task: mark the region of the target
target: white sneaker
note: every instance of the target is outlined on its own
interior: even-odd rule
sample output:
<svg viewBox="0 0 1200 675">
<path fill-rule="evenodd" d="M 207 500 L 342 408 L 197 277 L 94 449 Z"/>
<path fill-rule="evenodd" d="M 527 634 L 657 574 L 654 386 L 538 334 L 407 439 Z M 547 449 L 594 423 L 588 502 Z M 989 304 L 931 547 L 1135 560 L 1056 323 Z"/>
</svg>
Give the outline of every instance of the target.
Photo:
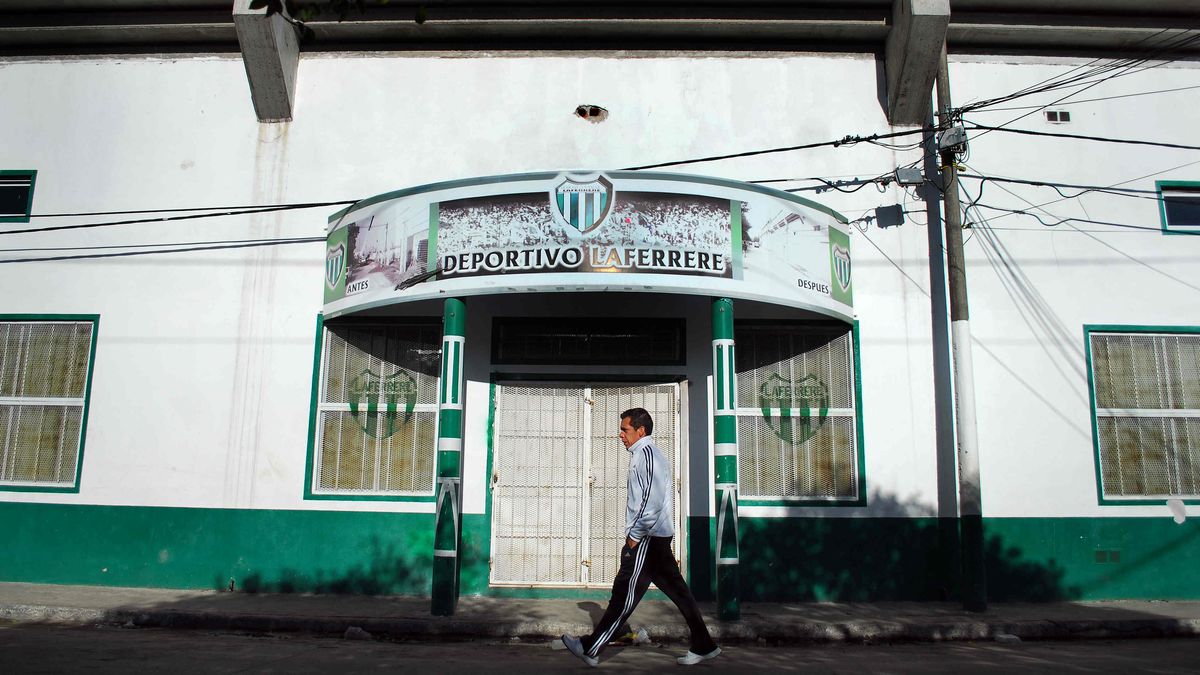
<svg viewBox="0 0 1200 675">
<path fill-rule="evenodd" d="M 583 650 L 581 640 L 577 637 L 565 633 L 561 638 L 562 642 L 568 651 L 580 659 L 585 663 L 592 667 L 596 667 L 600 664 L 598 658 L 587 655 Z"/>
<path fill-rule="evenodd" d="M 703 655 L 697 654 L 689 650 L 686 655 L 677 658 L 677 663 L 680 665 L 688 666 L 697 664 L 715 658 L 722 652 L 719 646 L 709 653 Z"/>
</svg>

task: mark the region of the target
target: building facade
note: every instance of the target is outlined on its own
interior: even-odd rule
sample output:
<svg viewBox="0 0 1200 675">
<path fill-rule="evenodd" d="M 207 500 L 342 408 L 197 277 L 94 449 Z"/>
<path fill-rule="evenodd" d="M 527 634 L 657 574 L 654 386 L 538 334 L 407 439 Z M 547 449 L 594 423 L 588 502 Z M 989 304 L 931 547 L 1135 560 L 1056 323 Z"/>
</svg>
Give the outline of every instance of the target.
<svg viewBox="0 0 1200 675">
<path fill-rule="evenodd" d="M 698 597 L 751 601 L 957 599 L 961 590 L 954 390 L 931 64 L 900 83 L 894 45 L 904 12 L 921 16 L 922 3 L 883 4 L 880 24 L 832 13 L 826 29 L 792 16 L 754 24 L 712 22 L 717 51 L 693 42 L 686 50 L 641 49 L 663 35 L 620 28 L 636 48 L 567 51 L 543 35 L 532 50 L 481 51 L 434 43 L 419 50 L 363 46 L 387 21 L 315 22 L 318 49 L 299 41 L 297 67 L 278 81 L 289 121 L 259 121 L 271 101 L 251 54 L 169 40 L 90 47 L 24 46 L 10 31 L 0 63 L 0 580 L 50 583 L 431 595 L 436 612 L 459 596 L 603 597 L 614 572 L 621 537 L 625 454 L 615 436 L 621 410 L 645 406 L 655 417 L 654 435 L 674 460 L 677 533 L 674 543 Z M 949 81 L 970 153 L 959 155 L 988 597 L 997 600 L 1200 598 L 1200 295 L 1192 273 L 1200 253 L 1199 40 L 1183 10 L 1163 2 L 1152 29 L 1112 21 L 1119 45 L 1077 27 L 1039 46 L 1016 28 L 980 27 L 988 3 L 949 3 Z M 777 41 L 795 36 L 761 33 L 771 48 L 754 49 L 755 31 L 829 31 L 781 50 Z M 529 19 L 530 40 L 550 29 L 549 18 Z M 897 168 L 920 169 L 916 183 L 898 181 Z M 916 120 L 900 94 L 918 96 Z"/>
</svg>

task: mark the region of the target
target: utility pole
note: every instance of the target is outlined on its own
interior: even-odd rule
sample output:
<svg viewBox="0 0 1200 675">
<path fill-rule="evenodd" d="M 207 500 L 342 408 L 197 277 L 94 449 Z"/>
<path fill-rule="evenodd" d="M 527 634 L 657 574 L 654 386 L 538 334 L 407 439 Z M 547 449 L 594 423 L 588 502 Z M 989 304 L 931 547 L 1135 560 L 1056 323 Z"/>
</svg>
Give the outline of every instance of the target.
<svg viewBox="0 0 1200 675">
<path fill-rule="evenodd" d="M 977 435 L 967 289 L 956 159 L 954 149 L 941 148 L 945 235 L 954 373 L 953 378 L 955 398 L 959 501 L 959 520 L 962 570 L 962 598 L 964 609 L 975 612 L 987 611 L 987 599 Z M 944 132 L 952 126 L 950 87 L 946 47 L 943 43 L 936 81 L 939 122 Z"/>
</svg>

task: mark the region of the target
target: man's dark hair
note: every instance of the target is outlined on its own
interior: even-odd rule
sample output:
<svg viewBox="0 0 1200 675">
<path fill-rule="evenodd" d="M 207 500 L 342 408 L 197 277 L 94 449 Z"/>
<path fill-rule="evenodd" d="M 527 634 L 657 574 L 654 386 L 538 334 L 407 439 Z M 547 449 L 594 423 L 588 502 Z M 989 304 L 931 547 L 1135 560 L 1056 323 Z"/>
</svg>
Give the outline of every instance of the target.
<svg viewBox="0 0 1200 675">
<path fill-rule="evenodd" d="M 653 421 L 650 413 L 643 408 L 638 407 L 627 410 L 621 413 L 620 418 L 622 420 L 629 417 L 631 427 L 635 430 L 640 427 L 644 427 L 647 435 L 652 435 L 653 427 Z"/>
</svg>

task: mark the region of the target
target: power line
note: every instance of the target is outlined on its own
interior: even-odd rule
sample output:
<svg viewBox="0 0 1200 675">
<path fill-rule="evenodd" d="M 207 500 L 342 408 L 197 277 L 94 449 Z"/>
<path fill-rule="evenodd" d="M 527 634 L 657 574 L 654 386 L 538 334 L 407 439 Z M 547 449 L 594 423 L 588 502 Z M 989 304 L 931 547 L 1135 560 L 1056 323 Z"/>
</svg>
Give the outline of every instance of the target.
<svg viewBox="0 0 1200 675">
<path fill-rule="evenodd" d="M 1074 105 L 1093 102 L 1097 102 L 1149 95 L 1182 91 L 1196 89 L 1200 88 L 1200 85 L 1134 93 L 1071 101 L 1064 105 Z M 1039 109 L 1044 106 L 1016 106 L 982 109 L 971 111 L 974 112 L 992 112 Z"/>
<path fill-rule="evenodd" d="M 1067 71 L 1006 95 L 968 104 L 958 109 L 959 114 L 963 114 L 1020 98 L 1076 86 L 1088 85 L 1085 89 L 1105 81 L 1136 72 L 1135 68 L 1170 52 L 1179 50 L 1200 39 L 1200 35 L 1187 36 L 1193 29 L 1189 28 L 1163 41 L 1158 47 L 1141 57 L 1129 57 L 1117 60 L 1098 66 L 1104 59 L 1098 58 Z M 1173 29 L 1165 28 L 1140 40 L 1134 47 L 1153 40 Z M 1088 79 L 1099 75 L 1106 75 L 1097 80 Z M 1122 71 L 1113 76 L 1106 74 L 1114 71 Z M 1081 93 L 1081 89 L 1067 96 L 1073 96 Z M 1072 76 L 1071 74 L 1081 70 L 1084 71 Z"/>
<path fill-rule="evenodd" d="M 977 179 L 988 181 L 1023 184 L 1036 186 L 1057 187 L 1075 189 L 1082 189 L 1086 191 L 1110 191 L 1120 193 L 1145 194 L 1158 194 L 1156 190 L 1149 190 L 1130 188 L 1121 188 L 1113 186 L 1099 186 L 1063 183 L 1056 182 L 1032 180 L 993 176 L 987 176 L 972 174 L 960 173 L 958 177 Z M 1077 197 L 1078 195 L 1072 196 L 1062 195 L 1068 199 Z"/>
<path fill-rule="evenodd" d="M 1052 189 L 1065 199 L 1074 199 L 1090 192 L 1122 197 L 1159 201 L 1158 191 L 1127 188 L 1109 188 L 1097 186 L 1057 183 L 1052 182 L 1006 178 L 969 174 L 959 174 L 959 178 L 969 178 L 981 181 L 981 186 L 989 181 L 1001 183 L 1028 185 L 1038 187 L 1048 187 Z M 1069 195 L 1063 192 L 1063 188 L 1081 190 L 1077 193 Z"/>
<path fill-rule="evenodd" d="M 7 248 L 0 248 L 0 253 L 24 253 L 50 251 L 79 251 L 129 249 L 206 246 L 211 245 L 260 243 L 265 244 L 288 239 L 272 238 L 251 239 L 214 240 L 183 242 L 118 244 L 86 246 L 29 247 Z"/>
<path fill-rule="evenodd" d="M 641 170 L 730 159 L 824 147 L 837 147 L 854 145 L 860 143 L 925 133 L 925 127 L 910 130 L 865 136 L 848 135 L 841 139 L 794 146 L 751 151 L 722 155 L 629 167 L 621 170 L 632 171 Z"/>
<path fill-rule="evenodd" d="M 212 213 L 195 214 L 180 216 L 170 216 L 158 218 L 130 219 L 126 220 L 79 224 L 28 228 L 0 231 L 0 236 L 7 235 L 96 228 L 121 225 L 168 222 L 240 215 L 249 215 L 323 206 L 358 203 L 356 200 L 331 202 L 317 205 L 286 205 L 234 210 Z"/>
<path fill-rule="evenodd" d="M 1200 160 L 1188 162 L 1161 170 L 1117 182 L 1105 187 L 1108 189 L 1120 189 L 1116 186 L 1124 185 L 1136 181 L 1170 172 L 1182 168 L 1195 165 L 1200 164 Z M 1071 197 L 1063 197 L 1036 205 L 1008 190 L 1001 185 L 997 185 L 1002 189 L 1030 204 L 1032 208 L 1039 208 L 1064 201 L 1068 199 L 1073 199 L 1078 197 L 1078 195 Z M 1015 214 L 1006 214 L 1004 215 L 996 216 L 993 220 L 1007 217 Z M 968 168 L 975 171 L 980 172 L 969 165 L 963 164 Z"/>
<path fill-rule="evenodd" d="M 1092 81 L 1082 88 L 1007 121 L 998 126 L 1005 127 L 1036 112 L 1066 100 L 1098 85 L 1116 78 L 1163 65 L 1174 59 L 1164 60 L 1160 63 L 1137 70 L 1135 68 L 1169 52 L 1178 50 L 1200 40 L 1200 34 L 1179 40 L 1141 59 L 1125 59 L 1113 62 L 1066 80 L 1039 88 L 1035 86 L 1014 94 L 967 106 L 958 110 L 959 117 L 968 112 L 986 107 L 992 104 L 1005 102 L 1024 96 L 1085 84 L 1086 78 L 1100 73 L 1117 72 Z M 1169 29 L 1165 29 L 1153 35 L 1143 39 L 1139 44 L 1159 35 Z M 1186 36 L 1190 29 L 1184 31 L 1181 35 Z M 987 134 L 985 130 L 980 136 Z"/>
<path fill-rule="evenodd" d="M 1157 228 L 1107 221 L 1101 221 L 1092 219 L 1071 217 L 1061 218 L 1054 222 L 1048 222 L 1038 215 L 1028 210 L 999 207 L 973 201 L 972 206 L 979 208 L 985 208 L 1017 215 L 1025 215 L 1033 218 L 1046 228 L 1053 228 L 1065 223 L 1076 222 L 1135 230 L 1155 232 L 1162 233 L 1161 228 Z"/>
<path fill-rule="evenodd" d="M 132 215 L 150 213 L 176 213 L 202 211 L 242 210 L 268 209 L 275 210 L 302 209 L 354 204 L 361 200 L 343 200 L 339 201 L 267 205 L 220 206 L 159 209 L 149 209 L 114 211 L 43 214 L 30 214 L 30 218 L 87 217 L 121 215 Z"/>
<path fill-rule="evenodd" d="M 971 129 L 982 129 L 988 131 L 998 131 L 1015 134 L 1044 137 L 1066 138 L 1084 140 L 1123 144 L 1142 145 L 1177 149 L 1200 150 L 1200 146 L 1179 144 L 1133 139 L 1117 139 L 1117 138 L 1037 131 L 1025 129 L 1016 129 L 1001 127 L 986 126 L 971 122 Z"/>
<path fill-rule="evenodd" d="M 1085 229 L 1074 227 L 1067 229 L 1058 229 L 1046 227 L 1040 227 L 1036 228 L 1028 227 L 1024 228 L 1018 227 L 996 227 L 986 223 L 982 226 L 988 230 L 997 231 L 1011 231 L 1020 232 L 1059 233 L 1068 232 L 1091 233 L 1118 234 L 1132 234 L 1153 233 L 1161 235 L 1163 230 L 1157 228 L 1139 227 L 1134 230 L 1127 231 L 1123 230 L 1099 229 Z"/>
<path fill-rule="evenodd" d="M 1035 213 L 1022 209 L 1013 209 L 981 203 L 983 193 L 988 177 L 979 176 L 981 179 L 979 196 L 972 197 L 960 181 L 959 186 L 971 201 L 963 210 L 967 214 L 971 208 L 975 208 L 978 222 L 987 228 L 991 227 L 987 217 L 978 211 L 980 207 L 1004 212 L 1008 215 L 1026 215 L 1033 218 L 1046 228 L 1052 228 L 1070 222 L 1079 222 L 1142 231 L 1161 232 L 1160 228 L 1155 228 L 1108 221 L 1100 221 L 1088 218 L 1077 218 L 1071 217 L 1058 219 L 1057 222 L 1047 222 Z M 1014 193 L 1001 185 L 997 185 L 1003 190 L 1027 203 L 1034 209 L 1042 210 L 1041 207 Z M 1046 212 L 1051 218 L 1059 218 Z M 1073 231 L 1079 229 L 1072 226 Z"/>
<path fill-rule="evenodd" d="M 305 243 L 325 242 L 325 237 L 305 237 L 303 238 L 279 239 L 252 243 L 230 244 L 212 246 L 188 247 L 169 249 L 133 251 L 76 255 L 53 256 L 30 258 L 0 259 L 0 264 L 96 259 L 179 253 L 247 248 Z"/>
<path fill-rule="evenodd" d="M 858 181 L 858 177 L 865 174 L 870 174 L 875 172 L 858 172 L 851 174 L 845 174 L 820 177 L 816 176 L 785 178 L 762 179 L 743 181 L 752 184 L 764 184 L 793 182 L 822 181 L 831 180 L 836 181 L 842 179 L 850 178 Z M 889 170 L 881 175 L 889 175 L 892 170 Z"/>
</svg>

